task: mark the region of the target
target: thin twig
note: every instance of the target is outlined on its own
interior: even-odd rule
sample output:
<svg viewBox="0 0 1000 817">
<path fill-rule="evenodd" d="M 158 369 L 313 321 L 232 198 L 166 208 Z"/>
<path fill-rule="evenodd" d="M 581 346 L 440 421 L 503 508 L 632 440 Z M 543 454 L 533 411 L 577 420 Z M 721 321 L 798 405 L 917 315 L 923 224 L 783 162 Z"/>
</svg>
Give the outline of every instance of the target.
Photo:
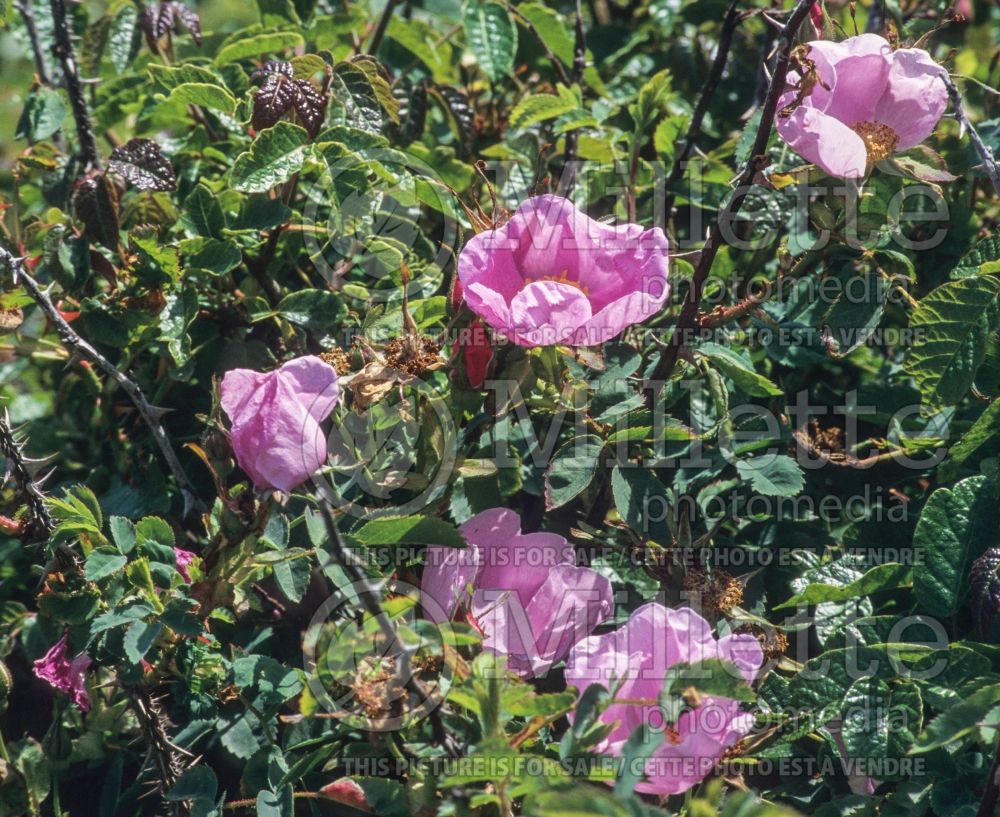
<svg viewBox="0 0 1000 817">
<path fill-rule="evenodd" d="M 740 210 L 744 194 L 760 171 L 767 163 L 766 149 L 776 115 L 778 99 L 785 88 L 792 47 L 798 29 L 807 17 L 813 0 L 799 0 L 780 33 L 778 58 L 767 95 L 761 111 L 761 116 L 746 166 L 737 180 L 733 194 L 711 228 L 694 273 L 687 298 L 683 306 L 670 344 L 663 352 L 649 380 L 649 385 L 654 387 L 647 392 L 647 403 L 651 408 L 659 392 L 655 386 L 666 381 L 671 375 L 686 337 L 696 325 L 703 289 L 723 240 L 723 224 L 727 224 Z"/>
<path fill-rule="evenodd" d="M 97 144 L 78 69 L 70 33 L 66 0 L 50 0 L 53 21 L 55 42 L 53 50 L 61 64 L 65 78 L 66 89 L 69 96 L 77 133 L 81 160 L 85 170 L 101 167 Z"/>
<path fill-rule="evenodd" d="M 683 176 L 685 165 L 701 132 L 704 117 L 717 90 L 727 62 L 735 30 L 742 18 L 738 8 L 739 0 L 732 0 L 725 17 L 721 28 L 717 50 L 709 73 L 703 85 L 685 137 L 683 145 L 676 155 L 671 171 L 665 182 L 666 197 L 664 208 L 665 215 L 669 219 L 674 205 L 675 195 L 672 189 Z"/>
<path fill-rule="evenodd" d="M 30 460 L 25 456 L 21 443 L 15 436 L 15 432 L 11 427 L 8 413 L 5 409 L 0 419 L 0 451 L 6 460 L 8 472 L 12 475 L 17 488 L 23 497 L 28 511 L 29 529 L 31 533 L 46 537 L 54 528 L 54 523 L 46 505 L 46 498 L 39 481 L 35 480 L 29 468 Z"/>
<path fill-rule="evenodd" d="M 377 623 L 389 645 L 400 643 L 393 623 L 383 609 L 379 595 L 372 587 L 368 579 L 348 552 L 332 514 L 326 501 L 321 500 L 319 504 L 327 532 L 331 555 L 355 588 L 359 588 L 357 595 L 365 610 Z M 460 753 L 456 743 L 447 732 L 437 707 L 430 708 L 428 716 L 437 742 L 453 757 Z M 420 701 L 430 701 L 430 696 L 409 666 L 410 653 L 403 649 L 400 672 L 405 678 L 405 688 Z"/>
<path fill-rule="evenodd" d="M 398 0 L 387 0 L 386 5 L 380 18 L 376 29 L 368 46 L 367 51 L 368 54 L 374 56 L 377 52 L 390 21 L 393 12 Z"/>
<path fill-rule="evenodd" d="M 38 34 L 32 0 L 18 0 L 15 4 L 23 19 L 25 28 L 27 33 L 35 64 L 36 75 L 41 83 L 47 86 L 51 86 L 51 77 L 49 76 Z"/>
<path fill-rule="evenodd" d="M 151 405 L 138 385 L 118 369 L 70 326 L 55 307 L 50 297 L 26 271 L 23 258 L 18 258 L 0 246 L 0 263 L 10 269 L 15 281 L 21 283 L 55 327 L 64 344 L 83 357 L 89 360 L 106 375 L 114 380 L 128 395 L 146 423 L 183 495 L 185 517 L 195 510 L 202 510 L 203 506 L 196 494 L 192 484 L 172 447 L 161 421 L 164 410 Z"/>
<path fill-rule="evenodd" d="M 586 66 L 586 44 L 580 0 L 576 0 L 575 35 L 574 56 L 571 79 L 573 85 L 580 85 Z M 577 161 L 579 130 L 574 129 L 566 134 L 565 143 L 564 176 L 563 195 L 571 196 L 576 184 L 578 174 Z"/>
<path fill-rule="evenodd" d="M 947 89 L 950 100 L 955 111 L 955 115 L 963 129 L 968 131 L 970 140 L 981 159 L 985 170 L 997 194 L 1000 195 L 1000 170 L 990 147 L 985 144 L 965 113 L 960 94 L 955 84 L 946 73 L 942 72 L 940 76 Z"/>
</svg>

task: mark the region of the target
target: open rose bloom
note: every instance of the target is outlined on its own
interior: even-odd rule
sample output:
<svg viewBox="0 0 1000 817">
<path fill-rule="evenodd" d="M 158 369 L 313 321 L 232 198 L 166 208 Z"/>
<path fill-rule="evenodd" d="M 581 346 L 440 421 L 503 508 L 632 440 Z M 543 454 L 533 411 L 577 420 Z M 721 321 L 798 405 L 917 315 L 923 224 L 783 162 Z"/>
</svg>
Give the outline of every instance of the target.
<svg viewBox="0 0 1000 817">
<path fill-rule="evenodd" d="M 336 370 L 318 357 L 306 356 L 288 362 L 275 371 L 263 373 L 237 368 L 226 373 L 221 384 L 221 405 L 232 421 L 232 445 L 237 461 L 258 488 L 290 491 L 310 477 L 320 468 L 327 458 L 326 438 L 320 425 L 341 399 Z"/>
<path fill-rule="evenodd" d="M 560 535 L 543 532 L 522 534 L 520 517 L 510 509 L 496 508 L 481 512 L 462 525 L 461 531 L 469 546 L 463 549 L 436 546 L 428 547 L 422 583 L 422 601 L 426 614 L 439 623 L 453 616 L 467 620 L 484 634 L 484 648 L 507 657 L 507 667 L 525 677 L 539 676 L 567 656 L 571 646 L 612 613 L 613 597 L 610 582 L 590 568 L 574 565 L 574 548 Z"/>
<path fill-rule="evenodd" d="M 90 700 L 85 681 L 85 674 L 93 660 L 85 651 L 70 659 L 67 637 L 64 636 L 41 658 L 34 662 L 33 667 L 35 675 L 56 689 L 70 696 L 73 701 L 81 711 L 86 712 L 90 710 Z"/>
<path fill-rule="evenodd" d="M 520 346 L 530 347 L 560 344 L 584 346 L 602 343 L 655 314 L 668 297 L 668 240 L 660 228 L 646 230 L 635 224 L 612 226 L 591 219 L 565 198 L 545 194 L 525 201 L 504 226 L 476 234 L 461 251 L 457 270 L 467 305 L 498 332 Z"/>
<path fill-rule="evenodd" d="M 941 78 L 945 71 L 924 50 L 915 48 L 894 50 L 885 39 L 875 34 L 863 34 L 838 42 L 818 40 L 809 43 L 806 58 L 815 64 L 817 75 L 811 83 L 793 71 L 789 73 L 786 91 L 778 100 L 779 113 L 776 119 L 778 133 L 796 152 L 832 176 L 843 178 L 860 178 L 867 174 L 874 163 L 918 145 L 930 136 L 947 107 L 947 90 Z"/>
<path fill-rule="evenodd" d="M 565 673 L 566 681 L 582 693 L 594 682 L 616 691 L 615 698 L 623 703 L 613 703 L 601 714 L 601 721 L 618 724 L 597 749 L 617 756 L 634 730 L 643 723 L 660 730 L 661 745 L 645 763 L 646 780 L 636 790 L 661 796 L 684 792 L 703 779 L 730 748 L 750 732 L 755 716 L 742 710 L 738 701 L 717 697 L 703 696 L 697 706 L 682 713 L 676 724 L 664 724 L 657 702 L 667 669 L 679 663 L 693 664 L 715 658 L 734 663 L 745 681 L 752 683 L 764 660 L 760 642 L 750 634 L 730 635 L 716 640 L 707 621 L 689 608 L 669 609 L 657 603 L 649 603 L 634 611 L 626 624 L 612 633 L 584 638 L 570 652 Z"/>
</svg>

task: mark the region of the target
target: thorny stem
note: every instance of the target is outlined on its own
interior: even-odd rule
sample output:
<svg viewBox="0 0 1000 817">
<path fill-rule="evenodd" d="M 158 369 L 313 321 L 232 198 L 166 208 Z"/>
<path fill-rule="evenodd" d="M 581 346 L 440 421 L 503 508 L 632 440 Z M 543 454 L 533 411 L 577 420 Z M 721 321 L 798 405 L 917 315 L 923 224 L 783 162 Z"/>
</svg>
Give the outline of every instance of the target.
<svg viewBox="0 0 1000 817">
<path fill-rule="evenodd" d="M 35 63 L 36 74 L 40 82 L 47 86 L 51 86 L 51 79 L 48 74 L 41 45 L 39 39 L 32 0 L 18 0 L 16 5 L 23 19 Z"/>
<path fill-rule="evenodd" d="M 721 28 L 717 50 L 712 66 L 702 88 L 686 134 L 682 148 L 677 153 L 671 171 L 665 182 L 666 197 L 664 207 L 665 217 L 670 220 L 675 198 L 672 189 L 683 176 L 687 160 L 701 131 L 702 124 L 709 105 L 716 92 L 727 62 L 735 30 L 742 18 L 738 8 L 739 0 L 732 0 L 725 17 Z"/>
<path fill-rule="evenodd" d="M 6 460 L 8 468 L 13 477 L 19 491 L 23 495 L 31 523 L 30 528 L 34 533 L 46 535 L 54 529 L 54 524 L 45 502 L 45 496 L 39 485 L 33 478 L 28 468 L 28 462 L 9 422 L 9 416 L 5 410 L 0 419 L 0 451 Z"/>
<path fill-rule="evenodd" d="M 353 558 L 348 552 L 326 500 L 320 499 L 319 505 L 327 532 L 330 553 L 336 563 L 355 587 L 360 589 L 357 595 L 365 610 L 375 621 L 390 645 L 399 642 L 398 636 L 391 620 L 382 607 L 379 596 Z M 459 752 L 454 740 L 447 732 L 436 705 L 431 708 L 428 714 L 436 741 L 452 756 L 458 756 Z M 429 701 L 429 694 L 409 667 L 410 654 L 403 649 L 400 672 L 405 678 L 405 686 L 419 701 Z"/>
<path fill-rule="evenodd" d="M 581 82 L 586 65 L 586 45 L 580 0 L 576 0 L 575 34 L 574 57 L 572 69 L 571 83 L 578 86 Z M 565 152 L 564 171 L 566 175 L 564 189 L 564 195 L 571 196 L 577 180 L 577 158 L 579 131 L 575 129 L 567 133 L 565 139 Z"/>
<path fill-rule="evenodd" d="M 66 0 L 50 0 L 53 19 L 55 44 L 53 50 L 60 62 L 64 73 L 66 89 L 69 96 L 77 133 L 81 160 L 85 171 L 101 166 L 95 137 L 77 65 L 70 32 Z"/>
<path fill-rule="evenodd" d="M 785 87 L 790 60 L 790 54 L 796 33 L 810 11 L 812 0 L 799 0 L 779 35 L 779 54 L 768 92 L 762 108 L 760 120 L 745 168 L 737 180 L 733 194 L 711 228 L 694 273 L 687 299 L 684 303 L 670 344 L 663 352 L 649 380 L 649 384 L 654 386 L 667 380 L 673 371 L 686 336 L 696 325 L 703 289 L 723 240 L 723 225 L 729 222 L 740 210 L 744 193 L 767 162 L 766 149 L 777 110 L 778 99 Z M 660 392 L 659 388 L 651 388 L 647 393 L 647 405 L 652 406 Z"/>
<path fill-rule="evenodd" d="M 56 329 L 64 344 L 83 357 L 89 360 L 106 375 L 115 381 L 128 395 L 148 427 L 184 497 L 184 517 L 188 516 L 192 511 L 204 509 L 192 484 L 172 447 L 161 421 L 163 410 L 152 406 L 147 400 L 140 387 L 72 329 L 53 304 L 51 298 L 27 272 L 22 258 L 16 257 L 0 246 L 0 263 L 9 268 L 15 280 L 19 280 Z"/>
<path fill-rule="evenodd" d="M 990 147 L 985 144 L 965 113 L 960 94 L 956 86 L 949 76 L 942 72 L 940 76 L 945 85 L 956 116 L 962 128 L 968 132 L 970 140 L 982 160 L 985 171 L 990 179 L 996 193 L 1000 196 L 1000 169 Z"/>
<path fill-rule="evenodd" d="M 135 687 L 128 692 L 130 706 L 137 719 L 150 755 L 155 764 L 158 777 L 158 788 L 163 795 L 174 786 L 188 765 L 181 756 L 190 754 L 172 743 L 169 738 L 166 718 L 158 702 L 148 691 Z M 175 801 L 171 803 L 174 817 L 185 817 L 191 813 L 185 801 Z"/>
</svg>

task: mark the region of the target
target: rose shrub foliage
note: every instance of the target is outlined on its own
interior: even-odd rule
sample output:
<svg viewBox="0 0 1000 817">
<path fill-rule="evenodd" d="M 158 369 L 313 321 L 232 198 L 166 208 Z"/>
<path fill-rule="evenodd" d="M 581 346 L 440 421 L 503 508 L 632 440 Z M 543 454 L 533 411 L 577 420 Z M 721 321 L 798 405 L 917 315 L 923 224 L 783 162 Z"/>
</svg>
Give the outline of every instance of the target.
<svg viewBox="0 0 1000 817">
<path fill-rule="evenodd" d="M 623 0 L 585 2 L 258 0 L 257 4 L 27 1 L 0 6 L 8 130 L 0 150 L 0 484 L 0 815 L 647 815 L 968 815 L 995 811 L 1000 679 L 1000 296 L 998 67 L 993 39 L 1000 11 L 990 3 Z"/>
</svg>

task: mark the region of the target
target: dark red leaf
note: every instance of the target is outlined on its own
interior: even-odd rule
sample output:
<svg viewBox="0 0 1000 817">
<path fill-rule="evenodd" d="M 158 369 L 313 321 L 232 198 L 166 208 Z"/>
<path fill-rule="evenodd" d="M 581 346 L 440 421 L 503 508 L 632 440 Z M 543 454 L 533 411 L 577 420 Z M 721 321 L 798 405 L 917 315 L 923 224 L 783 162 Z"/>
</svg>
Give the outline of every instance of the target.
<svg viewBox="0 0 1000 817">
<path fill-rule="evenodd" d="M 255 81 L 261 78 L 265 78 L 271 74 L 278 74 L 290 78 L 294 78 L 294 69 L 291 63 L 287 61 L 275 60 L 268 60 L 252 73 L 250 79 Z"/>
<path fill-rule="evenodd" d="M 196 45 L 201 45 L 201 38 L 200 17 L 196 11 L 179 2 L 172 2 L 177 24 L 183 25 L 191 35 Z"/>
<path fill-rule="evenodd" d="M 173 29 L 175 23 L 173 3 L 159 3 L 156 19 L 156 26 L 155 30 L 157 39 L 163 36 L 168 32 Z"/>
<path fill-rule="evenodd" d="M 307 80 L 296 80 L 298 93 L 294 103 L 299 119 L 311 137 L 315 138 L 323 124 L 327 105 L 327 97 L 321 93 Z"/>
<path fill-rule="evenodd" d="M 1000 611 L 1000 547 L 991 547 L 980 557 L 973 562 L 970 571 L 971 598 L 973 615 L 980 635 L 984 638 L 988 633 L 996 613 Z"/>
<path fill-rule="evenodd" d="M 455 133 L 458 139 L 461 154 L 466 156 L 471 155 L 475 138 L 475 116 L 466 94 L 462 91 L 448 85 L 438 85 L 434 88 L 450 116 Z"/>
<path fill-rule="evenodd" d="M 138 189 L 147 190 L 169 191 L 176 188 L 176 178 L 171 163 L 162 153 L 159 146 L 155 141 L 145 138 L 133 138 L 127 143 L 114 149 L 109 160 L 109 169 L 125 179 Z"/>
<path fill-rule="evenodd" d="M 253 113 L 251 123 L 257 131 L 275 125 L 287 111 L 296 103 L 300 93 L 295 81 L 281 74 L 268 74 L 262 86 L 254 95 Z"/>
<path fill-rule="evenodd" d="M 84 225 L 87 235 L 109 249 L 116 250 L 119 240 L 119 212 L 117 195 L 113 186 L 103 174 L 93 174 L 78 182 L 73 197 L 74 214 Z"/>
<path fill-rule="evenodd" d="M 154 53 L 158 53 L 158 48 L 157 41 L 159 37 L 157 33 L 158 27 L 158 10 L 156 6 L 144 6 L 141 17 L 141 25 L 144 32 L 147 43 L 149 47 Z"/>
</svg>

